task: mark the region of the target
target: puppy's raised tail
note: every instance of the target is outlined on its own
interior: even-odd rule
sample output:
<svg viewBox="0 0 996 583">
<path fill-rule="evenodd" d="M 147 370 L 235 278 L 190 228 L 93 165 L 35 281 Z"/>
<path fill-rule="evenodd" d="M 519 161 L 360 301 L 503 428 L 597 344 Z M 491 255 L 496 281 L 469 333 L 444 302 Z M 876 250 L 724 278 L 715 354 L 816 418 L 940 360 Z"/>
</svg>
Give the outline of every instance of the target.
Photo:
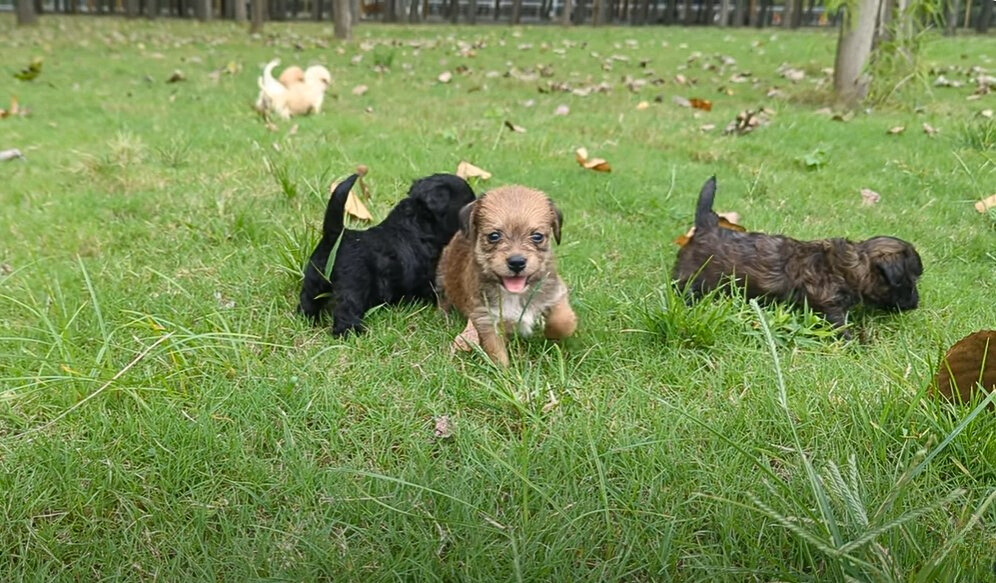
<svg viewBox="0 0 996 583">
<path fill-rule="evenodd" d="M 706 182 L 700 192 L 696 210 L 695 223 L 696 230 L 701 232 L 702 230 L 716 228 L 718 225 L 718 215 L 713 210 L 713 204 L 716 188 L 716 179 L 713 175 Z"/>
<path fill-rule="evenodd" d="M 320 246 L 326 246 L 330 251 L 340 236 L 344 228 L 344 219 L 345 205 L 350 191 L 360 174 L 353 174 L 337 185 L 330 196 L 323 222 L 323 234 Z"/>
<path fill-rule="evenodd" d="M 274 68 L 279 65 L 280 59 L 273 59 L 264 67 L 263 74 L 258 80 L 259 87 L 262 91 L 266 92 L 268 97 L 272 98 L 276 95 L 285 91 L 286 89 L 278 80 L 274 78 L 273 73 Z"/>
</svg>

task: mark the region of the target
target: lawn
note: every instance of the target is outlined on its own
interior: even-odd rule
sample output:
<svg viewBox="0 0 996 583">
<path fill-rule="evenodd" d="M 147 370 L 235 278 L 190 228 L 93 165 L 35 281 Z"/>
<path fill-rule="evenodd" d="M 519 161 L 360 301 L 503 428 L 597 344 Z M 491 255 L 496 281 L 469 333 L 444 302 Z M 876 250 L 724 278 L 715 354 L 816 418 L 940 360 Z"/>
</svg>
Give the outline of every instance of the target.
<svg viewBox="0 0 996 583">
<path fill-rule="evenodd" d="M 829 110 L 824 69 L 833 64 L 835 36 L 827 31 L 359 25 L 352 42 L 335 42 L 327 25 L 270 23 L 256 39 L 230 23 L 44 17 L 36 30 L 16 30 L 10 14 L 0 16 L 0 108 L 14 95 L 30 114 L 0 119 L 0 150 L 17 147 L 26 158 L 0 163 L 0 571 L 4 580 L 503 580 L 982 581 L 992 578 L 996 424 L 992 413 L 935 402 L 926 390 L 943 349 L 974 330 L 996 326 L 996 215 L 976 212 L 973 202 L 996 192 L 996 124 L 980 114 L 996 105 L 996 92 L 969 101 L 979 69 L 996 76 L 996 37 L 926 38 L 918 76 L 884 85 L 892 99 L 850 114 Z M 463 323 L 428 306 L 381 307 L 368 316 L 369 333 L 339 341 L 295 316 L 301 266 L 316 242 L 329 182 L 367 164 L 371 214 L 379 221 L 418 176 L 455 169 L 463 159 L 494 174 L 474 189 L 519 182 L 549 192 L 566 217 L 557 257 L 580 319 L 579 334 L 560 346 L 535 339 L 511 343 L 512 368 L 498 371 L 479 354 L 451 355 L 447 347 Z M 858 312 L 861 342 L 837 342 L 813 314 L 719 298 L 689 308 L 667 289 L 678 236 L 689 227 L 699 187 L 713 173 L 719 178 L 718 210 L 737 210 L 748 228 L 806 238 L 893 235 L 915 243 L 925 264 L 920 309 L 900 315 Z M 325 63 L 335 79 L 323 114 L 267 126 L 251 109 L 261 65 L 275 56 L 287 63 Z M 722 135 L 739 112 L 764 106 L 770 122 L 745 135 Z M 579 146 L 612 164 L 611 174 L 581 168 L 574 155 Z M 12 77 L 37 56 L 43 72 L 30 83 Z M 680 98 L 711 100 L 711 112 L 683 106 Z M 880 193 L 879 203 L 863 206 L 862 188 Z M 964 87 L 932 87 L 940 73 Z M 803 72 L 801 81 L 785 79 L 782 64 Z M 445 417 L 449 436 L 434 433 Z"/>
</svg>

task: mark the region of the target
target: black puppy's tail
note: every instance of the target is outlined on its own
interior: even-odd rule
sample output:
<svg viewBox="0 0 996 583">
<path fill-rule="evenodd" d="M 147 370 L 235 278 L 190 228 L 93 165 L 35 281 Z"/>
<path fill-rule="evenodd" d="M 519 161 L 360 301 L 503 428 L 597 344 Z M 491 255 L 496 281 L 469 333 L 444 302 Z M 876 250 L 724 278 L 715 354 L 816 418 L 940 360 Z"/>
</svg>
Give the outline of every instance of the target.
<svg viewBox="0 0 996 583">
<path fill-rule="evenodd" d="M 700 192 L 696 210 L 695 223 L 696 230 L 700 232 L 705 230 L 714 228 L 718 226 L 718 215 L 712 210 L 716 187 L 716 179 L 713 175 L 706 182 Z"/>
<path fill-rule="evenodd" d="M 344 217 L 345 205 L 350 191 L 360 174 L 353 174 L 339 184 L 334 190 L 329 199 L 323 222 L 323 235 L 319 247 L 326 247 L 325 251 L 331 251 L 344 229 Z"/>
</svg>

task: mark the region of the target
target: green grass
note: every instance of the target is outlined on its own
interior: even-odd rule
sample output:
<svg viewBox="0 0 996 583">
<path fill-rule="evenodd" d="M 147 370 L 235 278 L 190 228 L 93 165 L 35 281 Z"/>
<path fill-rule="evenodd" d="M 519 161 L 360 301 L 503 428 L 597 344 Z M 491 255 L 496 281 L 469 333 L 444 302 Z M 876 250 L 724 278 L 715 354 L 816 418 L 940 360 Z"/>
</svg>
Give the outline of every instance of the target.
<svg viewBox="0 0 996 583">
<path fill-rule="evenodd" d="M 996 222 L 971 207 L 996 185 L 991 126 L 977 117 L 994 99 L 965 100 L 974 87 L 896 91 L 901 100 L 838 123 L 817 111 L 826 101 L 820 70 L 832 65 L 835 36 L 830 33 L 666 28 L 357 27 L 353 43 L 336 43 L 328 26 L 272 24 L 256 39 L 230 24 L 45 17 L 35 30 L 15 30 L 10 14 L 0 17 L 0 104 L 15 94 L 31 115 L 0 120 L 0 149 L 20 147 L 27 160 L 0 163 L 0 571 L 5 580 L 434 580 L 991 581 L 996 420 L 989 412 L 934 403 L 926 391 L 943 348 L 996 320 Z M 447 346 L 463 324 L 426 306 L 376 309 L 365 336 L 336 341 L 293 315 L 302 264 L 317 238 L 329 182 L 366 163 L 373 215 L 380 220 L 417 176 L 454 169 L 463 158 L 495 174 L 476 188 L 522 182 L 549 192 L 566 216 L 558 259 L 581 321 L 578 335 L 562 345 L 515 340 L 510 370 L 498 371 L 477 355 L 450 356 Z M 920 309 L 903 315 L 856 313 L 866 342 L 845 344 L 825 337 L 826 325 L 812 314 L 718 297 L 706 305 L 687 307 L 667 288 L 678 236 L 690 226 L 697 190 L 711 173 L 719 177 L 718 209 L 739 211 L 747 227 L 805 238 L 890 234 L 915 242 L 925 262 Z M 326 63 L 335 77 L 324 114 L 267 128 L 250 108 L 263 62 Z M 962 37 L 927 42 L 924 60 L 951 78 L 973 66 L 996 69 L 996 38 Z M 720 134 L 739 111 L 763 105 L 774 111 L 771 123 L 739 138 Z M 549 81 L 614 87 L 585 97 L 537 91 Z M 573 158 L 580 145 L 613 164 L 611 175 L 583 170 Z M 45 58 L 41 77 L 27 84 L 11 76 L 37 55 Z M 806 80 L 792 85 L 775 73 L 782 62 L 807 71 Z M 711 113 L 677 107 L 674 96 L 713 100 Z M 552 75 L 525 82 L 505 72 L 550 66 Z M 452 438 L 434 438 L 434 419 L 446 415 L 454 425 Z M 877 206 L 861 207 L 861 187 L 881 193 Z M 666 80 L 629 92 L 623 78 Z M 798 162 L 816 150 L 823 152 L 816 168 Z M 931 138 L 920 130 L 924 121 L 941 130 Z M 473 57 L 461 56 L 461 43 L 476 44 Z M 728 80 L 747 70 L 756 83 Z M 178 68 L 187 81 L 164 82 Z M 773 85 L 787 97 L 765 97 Z M 506 119 L 528 132 L 510 133 Z"/>
</svg>

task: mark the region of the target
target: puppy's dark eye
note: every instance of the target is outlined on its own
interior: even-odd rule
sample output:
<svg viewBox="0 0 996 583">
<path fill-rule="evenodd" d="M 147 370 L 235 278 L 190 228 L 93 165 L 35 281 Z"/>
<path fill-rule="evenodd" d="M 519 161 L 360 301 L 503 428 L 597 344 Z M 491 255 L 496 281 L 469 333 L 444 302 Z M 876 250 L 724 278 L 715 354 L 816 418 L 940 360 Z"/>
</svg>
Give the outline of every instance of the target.
<svg viewBox="0 0 996 583">
<path fill-rule="evenodd" d="M 501 239 L 501 235 L 498 231 L 493 231 L 486 236 L 487 241 L 490 243 L 497 243 Z"/>
<path fill-rule="evenodd" d="M 530 239 L 534 244 L 539 244 L 543 242 L 545 238 L 543 234 L 541 233 L 535 232 L 531 234 Z"/>
</svg>

